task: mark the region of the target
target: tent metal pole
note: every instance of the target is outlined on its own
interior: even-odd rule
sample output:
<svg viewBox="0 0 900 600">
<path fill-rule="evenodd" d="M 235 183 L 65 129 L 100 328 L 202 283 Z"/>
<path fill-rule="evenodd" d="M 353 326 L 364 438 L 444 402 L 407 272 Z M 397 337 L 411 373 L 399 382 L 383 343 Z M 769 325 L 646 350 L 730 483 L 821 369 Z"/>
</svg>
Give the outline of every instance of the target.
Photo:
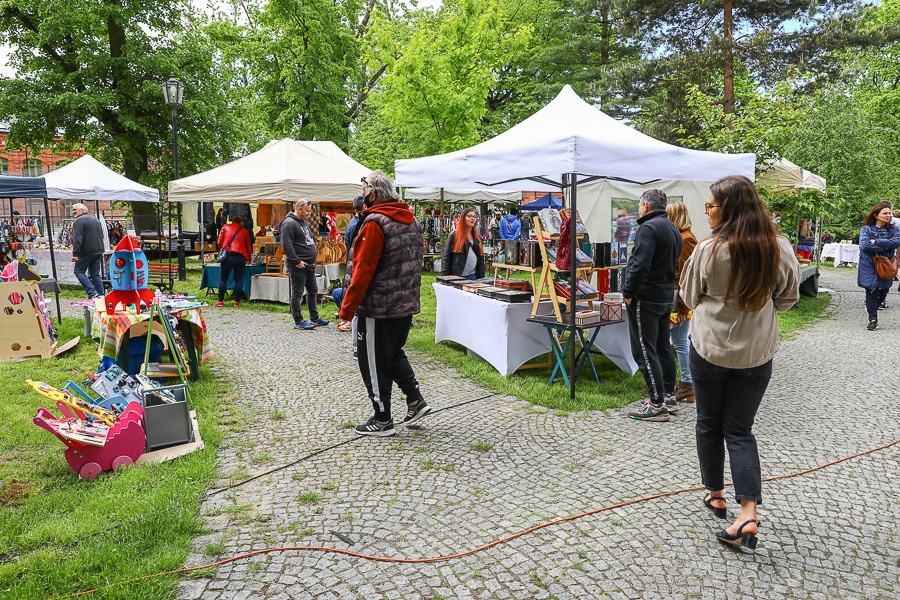
<svg viewBox="0 0 900 600">
<path fill-rule="evenodd" d="M 200 255 L 201 267 L 205 266 L 205 251 L 204 253 L 205 245 L 205 203 L 200 201 L 200 219 L 201 223 L 200 240 Z"/>
<path fill-rule="evenodd" d="M 576 336 L 575 320 L 577 288 L 576 284 L 577 266 L 577 257 L 576 253 L 577 243 L 576 216 L 577 206 L 577 173 L 569 173 L 563 175 L 564 184 L 569 191 L 570 206 L 569 227 L 571 233 L 570 248 L 570 273 L 569 324 L 570 336 Z M 571 345 L 570 380 L 570 400 L 574 403 L 575 395 L 576 349 L 574 341 Z M 582 350 L 589 353 L 590 348 Z M 589 354 L 587 360 L 591 360 Z"/>
<path fill-rule="evenodd" d="M 49 208 L 48 199 L 44 197 L 44 206 L 46 215 L 47 227 L 52 270 L 53 277 L 58 291 L 59 286 L 55 257 L 55 252 L 53 246 L 53 236 L 52 227 L 49 215 Z M 55 296 L 58 321 L 61 325 L 61 311 L 59 297 L 59 292 L 55 290 Z"/>
</svg>

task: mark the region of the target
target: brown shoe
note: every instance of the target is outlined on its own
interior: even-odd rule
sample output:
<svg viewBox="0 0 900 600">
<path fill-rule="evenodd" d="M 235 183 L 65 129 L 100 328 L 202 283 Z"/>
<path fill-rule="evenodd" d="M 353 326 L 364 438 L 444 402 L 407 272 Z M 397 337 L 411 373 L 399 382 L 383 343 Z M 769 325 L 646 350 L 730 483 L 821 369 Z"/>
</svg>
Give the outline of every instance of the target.
<svg viewBox="0 0 900 600">
<path fill-rule="evenodd" d="M 675 394 L 677 402 L 682 402 L 693 403 L 695 400 L 692 383 L 680 382 L 679 383 L 675 390 Z"/>
</svg>

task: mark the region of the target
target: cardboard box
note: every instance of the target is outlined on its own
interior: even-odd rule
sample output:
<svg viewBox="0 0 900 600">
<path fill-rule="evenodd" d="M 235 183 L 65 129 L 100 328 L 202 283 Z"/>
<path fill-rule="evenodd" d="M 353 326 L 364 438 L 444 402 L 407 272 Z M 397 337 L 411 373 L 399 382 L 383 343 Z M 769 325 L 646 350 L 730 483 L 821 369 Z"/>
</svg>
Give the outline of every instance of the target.
<svg viewBox="0 0 900 600">
<path fill-rule="evenodd" d="M 603 302 L 600 306 L 600 312 L 603 321 L 623 321 L 623 304 L 616 302 Z"/>
</svg>

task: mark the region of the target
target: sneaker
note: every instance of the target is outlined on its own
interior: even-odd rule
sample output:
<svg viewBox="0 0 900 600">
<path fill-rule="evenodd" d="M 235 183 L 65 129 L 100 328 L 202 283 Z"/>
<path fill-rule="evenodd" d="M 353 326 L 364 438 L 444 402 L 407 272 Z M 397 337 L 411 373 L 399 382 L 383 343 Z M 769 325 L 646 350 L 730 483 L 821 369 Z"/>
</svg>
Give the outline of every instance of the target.
<svg viewBox="0 0 900 600">
<path fill-rule="evenodd" d="M 321 318 L 316 318 L 318 319 L 311 319 L 311 322 L 316 326 L 325 326 L 329 324 L 329 321 Z"/>
<path fill-rule="evenodd" d="M 666 393 L 664 396 L 664 403 L 669 414 L 675 414 L 680 408 L 677 403 L 677 400 L 675 394 Z"/>
<path fill-rule="evenodd" d="M 693 403 L 695 400 L 692 382 L 685 382 L 681 381 L 675 389 L 675 397 L 678 402 L 682 402 Z"/>
<path fill-rule="evenodd" d="M 867 330 L 872 331 L 876 330 L 878 325 L 877 321 L 875 320 L 871 320 L 867 326 Z"/>
<path fill-rule="evenodd" d="M 224 303 L 220 301 L 217 301 L 214 305 L 214 307 L 224 307 Z"/>
<path fill-rule="evenodd" d="M 884 302 L 879 305 L 878 310 L 884 310 L 889 309 L 889 307 L 886 302 Z"/>
<path fill-rule="evenodd" d="M 628 416 L 634 419 L 642 421 L 665 422 L 669 420 L 669 413 L 664 403 L 656 404 L 651 403 L 650 400 L 644 400 L 640 405 L 636 411 L 629 412 Z"/>
<path fill-rule="evenodd" d="M 431 412 L 431 408 L 423 398 L 414 404 L 408 404 L 408 410 L 403 422 L 403 423 L 408 425 L 413 423 Z"/>
<path fill-rule="evenodd" d="M 234 307 L 239 307 L 240 305 L 241 304 L 237 301 L 236 300 L 233 304 Z"/>
<path fill-rule="evenodd" d="M 387 423 L 380 423 L 373 417 L 365 423 L 357 426 L 355 428 L 356 433 L 362 435 L 379 436 L 381 437 L 394 435 L 395 431 L 393 421 L 391 418 Z"/>
<path fill-rule="evenodd" d="M 352 322 L 350 321 L 345 321 L 341 320 L 336 328 L 340 331 L 345 332 L 350 332 L 352 329 Z"/>
<path fill-rule="evenodd" d="M 294 329 L 310 330 L 314 330 L 315 326 L 312 322 L 305 320 L 295 324 Z"/>
</svg>

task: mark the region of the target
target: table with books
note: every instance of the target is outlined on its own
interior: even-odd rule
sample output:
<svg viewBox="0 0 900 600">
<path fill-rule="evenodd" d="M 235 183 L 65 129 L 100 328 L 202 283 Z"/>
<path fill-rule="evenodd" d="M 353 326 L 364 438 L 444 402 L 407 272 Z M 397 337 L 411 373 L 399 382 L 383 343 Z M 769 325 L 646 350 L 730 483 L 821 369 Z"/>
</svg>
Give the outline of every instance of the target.
<svg viewBox="0 0 900 600">
<path fill-rule="evenodd" d="M 618 320 L 605 320 L 601 318 L 600 311 L 582 311 L 576 314 L 576 321 L 574 326 L 570 323 L 559 323 L 553 315 L 531 317 L 527 321 L 543 326 L 548 335 L 555 360 L 555 364 L 549 379 L 550 384 L 561 377 L 567 386 L 571 386 L 578 377 L 585 364 L 589 365 L 595 381 L 599 383 L 600 379 L 592 360 L 590 360 L 590 349 L 595 346 L 597 338 L 603 327 L 624 323 L 622 316 L 624 312 L 620 308 Z M 575 367 L 570 378 L 568 369 L 570 365 L 569 353 L 576 352 L 575 361 Z M 570 333 L 563 341 L 563 334 L 566 330 Z"/>
<path fill-rule="evenodd" d="M 458 281 L 453 285 L 438 282 L 433 285 L 437 301 L 435 341 L 454 341 L 490 364 L 502 375 L 510 375 L 532 359 L 554 351 L 552 340 L 542 323 L 528 320 L 532 317 L 531 293 L 507 294 L 507 298 L 519 300 L 511 302 L 502 301 L 483 293 L 491 293 L 493 279 L 478 282 L 464 282 L 468 290 L 481 289 L 482 294 L 463 289 L 463 283 Z M 592 329 L 589 347 L 595 347 L 626 373 L 635 374 L 637 366 L 632 359 L 627 321 L 623 320 Z M 538 302 L 536 318 L 543 316 L 557 323 L 551 301 Z M 501 290 L 492 292 L 498 295 L 504 294 Z"/>
</svg>

